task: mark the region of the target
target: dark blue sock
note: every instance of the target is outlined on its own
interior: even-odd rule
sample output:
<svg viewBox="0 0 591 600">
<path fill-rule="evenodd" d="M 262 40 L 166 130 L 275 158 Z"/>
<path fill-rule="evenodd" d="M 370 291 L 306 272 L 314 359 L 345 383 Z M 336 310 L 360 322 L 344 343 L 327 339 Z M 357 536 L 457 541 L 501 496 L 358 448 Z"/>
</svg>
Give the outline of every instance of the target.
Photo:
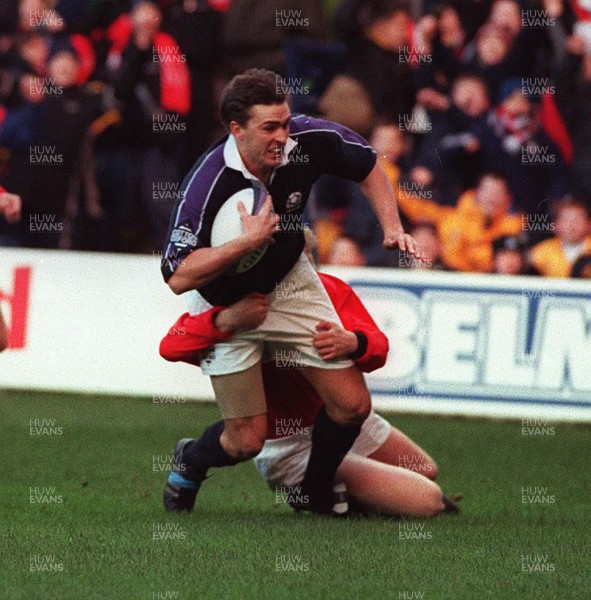
<svg viewBox="0 0 591 600">
<path fill-rule="evenodd" d="M 185 464 L 185 474 L 186 478 L 194 481 L 201 481 L 206 477 L 208 469 L 213 467 L 233 466 L 241 461 L 232 457 L 227 454 L 221 445 L 220 441 L 220 437 L 224 429 L 224 421 L 218 421 L 206 429 L 200 438 L 188 444 L 184 452 Z"/>
<path fill-rule="evenodd" d="M 323 405 L 316 418 L 312 435 L 312 443 L 310 456 L 304 478 L 302 482 L 302 491 L 311 497 L 312 503 L 332 505 L 333 497 L 333 484 L 337 469 L 345 456 L 352 446 L 360 432 L 362 424 L 348 425 L 342 425 L 332 420 Z"/>
</svg>

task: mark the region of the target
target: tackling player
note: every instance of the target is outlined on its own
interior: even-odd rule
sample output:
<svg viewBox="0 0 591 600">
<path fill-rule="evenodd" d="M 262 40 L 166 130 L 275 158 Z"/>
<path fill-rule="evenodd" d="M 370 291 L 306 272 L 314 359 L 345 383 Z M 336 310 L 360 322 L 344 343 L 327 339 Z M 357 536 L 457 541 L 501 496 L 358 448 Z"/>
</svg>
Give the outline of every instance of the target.
<svg viewBox="0 0 591 600">
<path fill-rule="evenodd" d="M 254 292 L 268 295 L 268 316 L 257 329 L 236 333 L 230 340 L 218 343 L 202 360 L 201 369 L 209 375 L 224 420 L 209 427 L 198 441 L 180 441 L 174 450 L 174 466 L 188 475 L 180 481 L 170 481 L 165 490 L 165 503 L 170 510 L 190 510 L 208 468 L 232 465 L 255 456 L 262 448 L 267 428 L 266 405 L 261 370 L 262 350 L 280 352 L 287 348 L 297 354 L 303 376 L 315 388 L 325 405 L 316 418 L 309 461 L 301 491 L 310 501 L 301 508 L 329 513 L 332 507 L 332 480 L 341 460 L 350 449 L 370 411 L 371 401 L 362 376 L 349 360 L 324 361 L 312 343 L 315 325 L 320 321 L 340 322 L 314 269 L 302 253 L 304 242 L 302 228 L 280 226 L 287 221 L 292 224 L 300 219 L 313 184 L 324 172 L 360 182 L 383 227 L 385 246 L 418 255 L 415 241 L 403 231 L 394 194 L 373 150 L 362 137 L 335 123 L 290 114 L 285 87 L 277 74 L 254 68 L 232 79 L 221 96 L 221 116 L 230 133 L 212 146 L 198 161 L 183 183 L 180 199 L 173 213 L 162 265 L 164 279 L 175 293 L 191 292 L 191 312 L 199 313 L 216 305 L 228 305 Z M 211 227 L 218 210 L 228 198 L 244 188 L 269 195 L 260 213 L 251 216 L 241 207 L 242 236 L 219 247 L 211 247 Z M 269 246 L 261 260 L 246 272 L 236 273 L 228 268 L 264 244 Z M 270 294 L 279 285 L 300 290 L 306 298 L 305 302 Z M 291 160 L 297 148 L 298 161 Z"/>
</svg>

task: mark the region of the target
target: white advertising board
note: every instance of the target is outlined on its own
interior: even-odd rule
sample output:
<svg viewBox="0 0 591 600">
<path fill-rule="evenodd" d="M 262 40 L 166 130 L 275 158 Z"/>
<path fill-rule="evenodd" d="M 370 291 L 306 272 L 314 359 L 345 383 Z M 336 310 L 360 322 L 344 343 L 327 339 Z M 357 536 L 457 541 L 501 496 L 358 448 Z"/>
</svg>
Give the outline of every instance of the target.
<svg viewBox="0 0 591 600">
<path fill-rule="evenodd" d="M 16 250 L 0 249 L 0 293 L 3 297 L 2 310 L 11 327 L 11 349 L 0 355 L 0 387 L 83 392 L 175 397 L 179 399 L 214 397 L 208 379 L 202 376 L 198 368 L 178 363 L 168 363 L 159 356 L 158 347 L 161 338 L 185 309 L 183 299 L 174 295 L 162 281 L 159 257 L 75 252 Z"/>
<path fill-rule="evenodd" d="M 390 340 L 391 350 L 386 366 L 367 377 L 377 407 L 384 410 L 514 418 L 533 418 L 591 422 L 591 284 L 583 281 L 472 275 L 388 269 L 347 269 L 331 268 L 330 272 L 350 282 Z M 158 342 L 185 308 L 183 297 L 176 297 L 164 284 L 159 271 L 159 257 L 89 253 L 0 249 L 0 305 L 10 328 L 11 348 L 0 356 L 0 387 L 151 396 L 157 401 L 169 399 L 213 398 L 209 382 L 195 366 L 167 363 L 158 354 Z"/>
</svg>

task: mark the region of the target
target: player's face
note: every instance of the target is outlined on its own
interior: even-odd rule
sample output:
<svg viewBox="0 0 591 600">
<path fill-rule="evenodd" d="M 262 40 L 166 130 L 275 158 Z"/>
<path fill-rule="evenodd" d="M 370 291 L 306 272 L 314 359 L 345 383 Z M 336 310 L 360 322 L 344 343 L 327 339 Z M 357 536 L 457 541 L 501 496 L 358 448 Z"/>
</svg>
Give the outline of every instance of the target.
<svg viewBox="0 0 591 600">
<path fill-rule="evenodd" d="M 281 164 L 283 152 L 289 133 L 289 129 L 291 113 L 287 102 L 281 104 L 265 105 L 253 105 L 249 111 L 250 117 L 245 126 L 235 126 L 231 129 L 236 138 L 238 148 L 247 168 L 256 176 L 269 171 Z"/>
</svg>

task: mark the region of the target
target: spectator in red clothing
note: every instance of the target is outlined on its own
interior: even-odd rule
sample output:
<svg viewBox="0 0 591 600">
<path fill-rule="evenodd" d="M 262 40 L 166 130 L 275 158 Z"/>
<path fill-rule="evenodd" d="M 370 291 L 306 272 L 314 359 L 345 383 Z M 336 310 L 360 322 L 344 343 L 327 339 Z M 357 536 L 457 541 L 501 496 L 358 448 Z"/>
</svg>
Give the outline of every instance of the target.
<svg viewBox="0 0 591 600">
<path fill-rule="evenodd" d="M 409 438 L 372 412 L 362 429 L 359 439 L 341 464 L 335 481 L 345 483 L 354 506 L 386 514 L 433 516 L 443 511 L 457 510 L 453 502 L 444 497 L 439 487 L 433 481 L 437 475 L 437 467 L 428 454 Z M 255 462 L 256 467 L 275 492 L 285 491 L 289 498 L 304 475 L 311 447 L 311 432 L 317 412 L 322 407 L 322 401 L 313 388 L 295 368 L 284 368 L 275 361 L 263 363 L 263 377 L 268 405 L 267 422 L 267 439 Z M 369 372 L 384 365 L 389 343 L 351 288 L 341 280 L 321 273 L 320 277 L 343 323 L 343 327 L 335 323 L 319 322 L 313 342 L 323 360 L 329 360 L 350 356 L 361 370 Z M 252 295 L 229 307 L 215 307 L 205 313 L 191 316 L 185 312 L 161 342 L 159 353 L 168 360 L 200 364 L 200 350 L 228 338 L 238 329 L 255 327 L 266 318 L 265 295 Z M 185 335 L 174 335 L 182 330 Z"/>
<path fill-rule="evenodd" d="M 163 17 L 159 5 L 151 0 L 135 1 L 131 12 L 118 18 L 107 30 L 106 37 L 108 47 L 103 76 L 112 84 L 122 115 L 121 125 L 102 140 L 97 155 L 97 175 L 109 227 L 115 234 L 110 242 L 115 250 L 137 250 L 138 245 L 147 251 L 160 248 L 167 231 L 170 213 L 177 198 L 181 177 L 180 165 L 185 151 L 187 125 L 186 119 L 191 107 L 191 79 L 186 57 L 175 39 L 161 29 Z"/>
<path fill-rule="evenodd" d="M 477 123 L 470 130 L 479 140 L 478 159 L 481 171 L 493 170 L 501 173 L 508 183 L 514 202 L 512 209 L 527 215 L 530 223 L 546 221 L 548 200 L 562 197 L 568 190 L 570 174 L 559 150 L 541 126 L 538 106 L 534 99 L 524 93 L 521 79 L 512 79 L 502 83 L 499 96 L 501 103 L 489 112 L 486 123 Z M 528 230 L 533 241 L 538 241 L 546 233 L 537 228 L 531 226 Z"/>
<path fill-rule="evenodd" d="M 20 232 L 22 246 L 47 248 L 70 247 L 70 217 L 76 213 L 78 188 L 74 184 L 82 168 L 81 151 L 88 139 L 91 126 L 103 113 L 106 107 L 101 84 L 78 84 L 81 64 L 77 51 L 67 43 L 54 46 L 47 64 L 47 78 L 30 80 L 29 102 L 21 109 L 9 113 L 0 127 L 0 141 L 12 151 L 9 179 L 11 188 L 22 196 L 25 216 Z"/>
</svg>

